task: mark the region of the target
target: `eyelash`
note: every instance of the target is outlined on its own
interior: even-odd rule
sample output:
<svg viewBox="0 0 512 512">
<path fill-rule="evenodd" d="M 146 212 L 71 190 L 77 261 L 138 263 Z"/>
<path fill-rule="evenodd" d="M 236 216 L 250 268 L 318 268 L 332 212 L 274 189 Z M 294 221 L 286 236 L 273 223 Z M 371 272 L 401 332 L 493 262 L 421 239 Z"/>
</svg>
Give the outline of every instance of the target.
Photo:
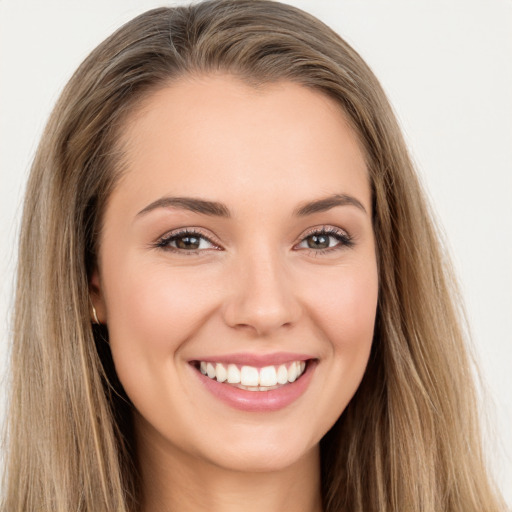
<svg viewBox="0 0 512 512">
<path fill-rule="evenodd" d="M 335 246 L 317 250 L 309 248 L 308 250 L 313 252 L 316 255 L 321 255 L 325 254 L 346 248 L 350 248 L 354 246 L 354 242 L 351 236 L 341 229 L 330 226 L 324 226 L 320 228 L 315 228 L 305 234 L 302 238 L 298 245 L 302 243 L 312 236 L 325 236 L 334 238 L 339 242 Z"/>
<path fill-rule="evenodd" d="M 195 238 L 206 241 L 214 246 L 218 247 L 218 245 L 202 232 L 196 228 L 193 229 L 187 228 L 166 235 L 157 241 L 156 247 L 165 250 L 177 253 L 189 255 L 193 255 L 203 251 L 205 249 L 199 249 L 189 250 L 181 249 L 168 245 L 172 242 L 185 237 Z M 219 250 L 218 248 L 214 250 Z"/>
<path fill-rule="evenodd" d="M 155 247 L 164 250 L 187 255 L 194 255 L 204 251 L 206 249 L 198 249 L 188 250 L 170 246 L 171 243 L 182 238 L 188 237 L 206 241 L 216 247 L 214 250 L 219 250 L 219 244 L 216 243 L 198 229 L 187 228 L 179 231 L 168 234 L 161 238 L 156 242 Z M 306 233 L 294 247 L 304 242 L 311 236 L 324 236 L 331 237 L 339 241 L 335 246 L 317 250 L 309 248 L 308 250 L 316 255 L 321 255 L 345 248 L 351 248 L 354 244 L 352 237 L 345 232 L 337 228 L 324 226 L 324 227 L 314 229 Z"/>
</svg>

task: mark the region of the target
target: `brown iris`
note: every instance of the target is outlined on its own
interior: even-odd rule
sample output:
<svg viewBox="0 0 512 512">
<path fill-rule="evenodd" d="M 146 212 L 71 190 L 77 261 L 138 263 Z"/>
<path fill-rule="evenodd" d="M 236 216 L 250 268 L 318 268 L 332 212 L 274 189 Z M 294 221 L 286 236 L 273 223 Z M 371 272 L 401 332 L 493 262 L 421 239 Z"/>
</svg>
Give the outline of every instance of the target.
<svg viewBox="0 0 512 512">
<path fill-rule="evenodd" d="M 187 250 L 194 250 L 200 248 L 200 237 L 195 236 L 186 235 L 188 236 L 182 236 L 175 239 L 175 243 L 177 248 Z"/>
<path fill-rule="evenodd" d="M 308 248 L 313 249 L 324 249 L 329 247 L 329 238 L 331 238 L 327 235 L 322 234 L 320 235 L 312 235 L 308 237 L 307 238 L 307 242 Z"/>
</svg>

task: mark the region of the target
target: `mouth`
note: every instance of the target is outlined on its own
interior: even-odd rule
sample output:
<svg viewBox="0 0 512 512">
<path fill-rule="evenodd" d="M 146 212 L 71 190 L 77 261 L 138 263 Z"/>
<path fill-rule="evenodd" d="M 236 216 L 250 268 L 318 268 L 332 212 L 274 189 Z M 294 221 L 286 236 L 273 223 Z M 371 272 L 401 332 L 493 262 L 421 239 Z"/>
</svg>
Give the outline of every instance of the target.
<svg viewBox="0 0 512 512">
<path fill-rule="evenodd" d="M 248 412 L 271 412 L 286 408 L 298 400 L 307 391 L 318 362 L 318 359 L 299 356 L 293 357 L 286 355 L 259 358 L 255 357 L 238 355 L 221 360 L 217 358 L 189 361 L 191 367 L 204 387 L 209 393 L 229 406 L 236 409 Z"/>
<path fill-rule="evenodd" d="M 263 392 L 275 390 L 294 382 L 302 376 L 306 370 L 309 360 L 298 360 L 284 364 L 259 367 L 229 363 L 202 361 L 195 361 L 191 364 L 203 375 L 217 382 L 226 384 L 241 389 L 253 392 Z"/>
</svg>

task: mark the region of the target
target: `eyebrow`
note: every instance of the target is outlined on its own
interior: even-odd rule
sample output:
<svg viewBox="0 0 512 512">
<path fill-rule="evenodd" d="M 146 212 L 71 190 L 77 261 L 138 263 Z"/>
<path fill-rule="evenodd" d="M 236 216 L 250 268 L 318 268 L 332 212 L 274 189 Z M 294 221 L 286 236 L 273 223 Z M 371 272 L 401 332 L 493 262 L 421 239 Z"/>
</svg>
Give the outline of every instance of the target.
<svg viewBox="0 0 512 512">
<path fill-rule="evenodd" d="M 165 196 L 151 203 L 139 212 L 137 216 L 144 215 L 158 208 L 163 208 L 172 207 L 186 210 L 210 216 L 230 218 L 231 214 L 227 206 L 219 202 L 189 197 L 175 197 Z M 363 205 L 359 200 L 352 196 L 344 194 L 336 194 L 324 198 L 304 203 L 294 210 L 294 216 L 302 217 L 316 213 L 327 211 L 338 206 L 345 206 L 349 205 L 354 206 L 366 213 L 366 210 Z"/>
<path fill-rule="evenodd" d="M 136 215 L 138 216 L 146 214 L 158 208 L 174 207 L 206 215 L 224 217 L 228 218 L 231 216 L 228 208 L 224 205 L 222 203 L 195 198 L 187 197 L 164 197 L 155 201 L 147 206 Z"/>
<path fill-rule="evenodd" d="M 344 194 L 337 194 L 309 202 L 304 203 L 297 208 L 294 212 L 295 215 L 300 217 L 310 215 L 315 213 L 324 212 L 338 206 L 345 206 L 349 205 L 354 206 L 366 213 L 366 210 L 363 205 L 359 200 L 352 196 Z"/>
</svg>

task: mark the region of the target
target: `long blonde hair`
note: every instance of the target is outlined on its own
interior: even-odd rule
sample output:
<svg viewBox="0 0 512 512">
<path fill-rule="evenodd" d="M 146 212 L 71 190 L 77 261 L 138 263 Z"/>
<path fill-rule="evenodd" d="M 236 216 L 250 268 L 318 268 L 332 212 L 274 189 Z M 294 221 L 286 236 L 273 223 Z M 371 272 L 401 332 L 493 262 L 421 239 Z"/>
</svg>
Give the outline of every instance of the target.
<svg viewBox="0 0 512 512">
<path fill-rule="evenodd" d="M 313 17 L 293 7 L 264 0 L 213 0 L 186 7 L 154 9 L 130 21 L 91 53 L 66 86 L 52 114 L 35 157 L 27 189 L 20 244 L 12 352 L 10 410 L 8 421 L 7 466 L 2 512 L 43 511 L 136 512 L 140 490 L 129 403 L 116 377 L 108 347 L 108 331 L 91 325 L 88 278 L 94 266 L 104 207 L 120 173 L 122 149 L 116 144 L 126 118 L 147 95 L 185 74 L 222 71 L 257 86 L 285 79 L 325 93 L 340 104 L 365 149 L 372 188 L 380 289 L 375 335 L 370 360 L 360 388 L 341 417 L 321 442 L 322 482 L 325 512 L 448 511 L 457 512 L 498 511 L 503 506 L 487 475 L 481 445 L 471 362 L 465 345 L 458 294 L 429 211 L 394 116 L 379 83 L 358 54 L 334 32 Z"/>
</svg>

